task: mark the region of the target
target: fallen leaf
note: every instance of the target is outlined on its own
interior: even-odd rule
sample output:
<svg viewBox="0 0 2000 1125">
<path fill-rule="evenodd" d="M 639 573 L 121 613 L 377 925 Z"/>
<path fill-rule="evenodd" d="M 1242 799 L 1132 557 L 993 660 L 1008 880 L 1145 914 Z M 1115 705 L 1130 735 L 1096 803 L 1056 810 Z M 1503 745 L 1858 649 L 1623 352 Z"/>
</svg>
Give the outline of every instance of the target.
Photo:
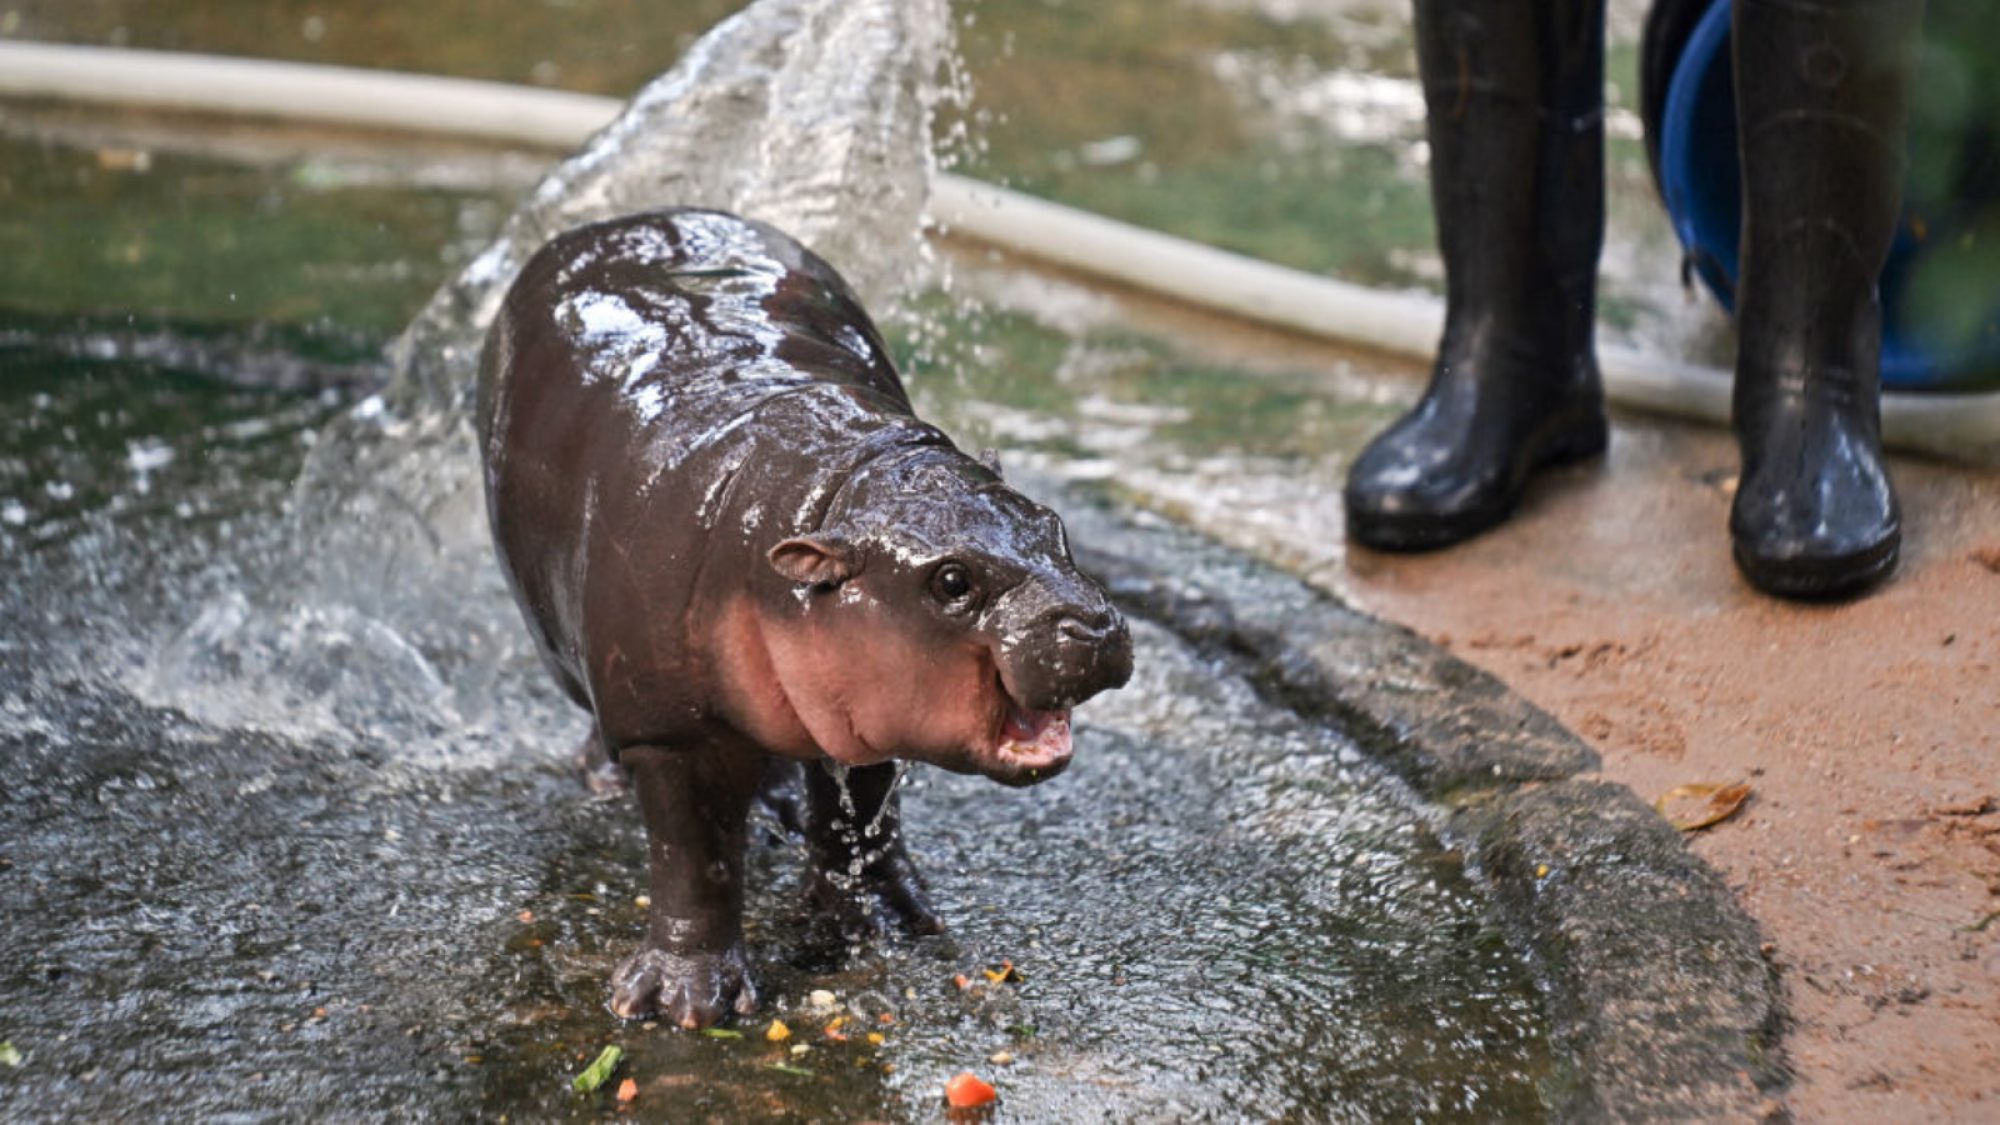
<svg viewBox="0 0 2000 1125">
<path fill-rule="evenodd" d="M 1678 786 L 1661 797 L 1655 804 L 1656 810 L 1680 831 L 1692 831 L 1712 826 L 1732 816 L 1740 810 L 1752 791 L 1748 781 L 1735 784 L 1703 783 Z M 1690 815 L 1683 816 L 1669 811 L 1669 806 L 1677 802 L 1703 797 L 1708 798 L 1708 802 Z"/>
</svg>

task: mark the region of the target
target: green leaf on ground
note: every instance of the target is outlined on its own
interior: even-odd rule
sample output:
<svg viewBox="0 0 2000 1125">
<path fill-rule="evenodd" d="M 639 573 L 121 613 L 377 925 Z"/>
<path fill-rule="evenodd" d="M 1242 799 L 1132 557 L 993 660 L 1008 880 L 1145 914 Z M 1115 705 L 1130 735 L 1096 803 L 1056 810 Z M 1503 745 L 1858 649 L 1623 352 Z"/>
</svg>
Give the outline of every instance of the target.
<svg viewBox="0 0 2000 1125">
<path fill-rule="evenodd" d="M 572 1089 L 579 1093 L 590 1093 L 601 1087 L 611 1076 L 622 1059 L 624 1053 L 621 1047 L 612 1045 L 604 1048 L 596 1060 L 572 1081 Z"/>
</svg>

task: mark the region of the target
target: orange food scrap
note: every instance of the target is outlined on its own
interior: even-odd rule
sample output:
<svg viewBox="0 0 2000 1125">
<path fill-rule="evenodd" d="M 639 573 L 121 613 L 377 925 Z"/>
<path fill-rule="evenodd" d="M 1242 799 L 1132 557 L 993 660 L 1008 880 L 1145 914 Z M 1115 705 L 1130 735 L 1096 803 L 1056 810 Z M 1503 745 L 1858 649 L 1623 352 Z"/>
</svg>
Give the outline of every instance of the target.
<svg viewBox="0 0 2000 1125">
<path fill-rule="evenodd" d="M 518 918 L 521 923 L 532 923 L 534 920 L 534 913 L 530 910 L 524 910 L 519 913 Z"/>
<path fill-rule="evenodd" d="M 766 1039 L 773 1042 L 779 1042 L 789 1038 L 791 1033 L 787 1025 L 780 1020 L 774 1018 L 765 1034 Z"/>
<path fill-rule="evenodd" d="M 967 976 L 963 974 L 959 974 L 954 977 L 954 983 L 960 991 L 964 991 L 970 988 L 971 982 Z"/>
<path fill-rule="evenodd" d="M 616 1101 L 627 1104 L 637 1098 L 638 1088 L 635 1080 L 628 1077 L 622 1081 L 616 1093 Z"/>
<path fill-rule="evenodd" d="M 955 1108 L 972 1108 L 990 1104 L 997 1100 L 995 1088 L 970 1072 L 964 1072 L 948 1080 L 945 1087 L 946 1098 L 949 1105 Z"/>
<path fill-rule="evenodd" d="M 846 1042 L 848 1037 L 841 1029 L 846 1021 L 845 1017 L 837 1017 L 823 1029 L 824 1036 L 835 1041 Z"/>
<path fill-rule="evenodd" d="M 896 1021 L 894 1015 L 888 1012 L 881 1012 L 877 1018 L 878 1022 L 885 1025 L 893 1024 Z"/>
</svg>

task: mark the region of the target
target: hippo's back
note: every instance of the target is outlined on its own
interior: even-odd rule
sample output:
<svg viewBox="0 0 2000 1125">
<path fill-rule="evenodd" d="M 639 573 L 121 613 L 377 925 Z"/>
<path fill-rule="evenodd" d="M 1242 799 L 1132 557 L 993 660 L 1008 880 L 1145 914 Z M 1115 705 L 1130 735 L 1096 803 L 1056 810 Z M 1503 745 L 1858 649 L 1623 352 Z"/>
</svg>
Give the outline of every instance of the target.
<svg viewBox="0 0 2000 1125">
<path fill-rule="evenodd" d="M 833 268 L 789 237 L 765 225 L 720 212 L 680 209 L 646 213 L 570 230 L 552 240 L 530 259 L 509 292 L 490 338 L 480 386 L 479 419 L 483 439 L 490 442 L 510 417 L 581 395 L 591 401 L 589 422 L 624 424 L 656 441 L 662 428 L 682 431 L 692 440 L 771 395 L 818 382 L 849 385 L 885 396 L 907 414 L 908 400 L 873 326 Z"/>
</svg>

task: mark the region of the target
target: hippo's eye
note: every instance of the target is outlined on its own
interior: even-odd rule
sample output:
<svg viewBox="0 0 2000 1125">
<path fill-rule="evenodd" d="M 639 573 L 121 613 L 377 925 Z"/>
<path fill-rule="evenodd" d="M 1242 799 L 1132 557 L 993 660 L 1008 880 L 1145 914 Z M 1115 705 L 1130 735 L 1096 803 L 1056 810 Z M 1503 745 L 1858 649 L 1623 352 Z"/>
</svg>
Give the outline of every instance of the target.
<svg viewBox="0 0 2000 1125">
<path fill-rule="evenodd" d="M 969 570 L 960 563 L 946 563 L 935 572 L 931 580 L 931 588 L 935 596 L 942 602 L 949 604 L 962 602 L 971 596 L 975 587 Z"/>
</svg>

